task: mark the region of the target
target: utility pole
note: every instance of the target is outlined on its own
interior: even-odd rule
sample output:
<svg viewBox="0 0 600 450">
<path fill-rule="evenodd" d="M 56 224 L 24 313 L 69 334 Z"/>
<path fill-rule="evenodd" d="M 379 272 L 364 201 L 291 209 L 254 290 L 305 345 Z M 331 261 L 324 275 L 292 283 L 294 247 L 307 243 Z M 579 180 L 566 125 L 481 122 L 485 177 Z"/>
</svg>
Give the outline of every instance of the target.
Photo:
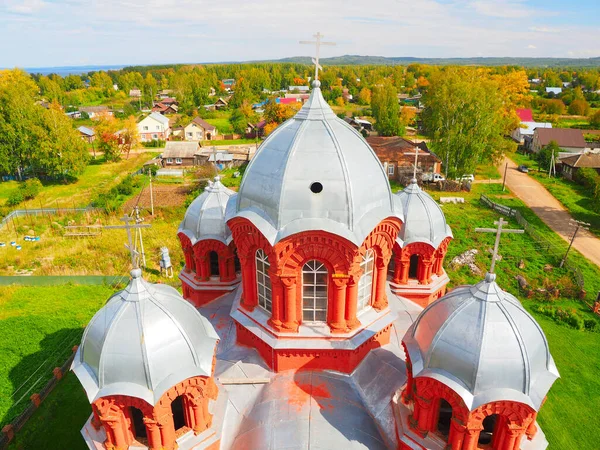
<svg viewBox="0 0 600 450">
<path fill-rule="evenodd" d="M 505 165 L 505 170 L 503 180 L 502 190 L 504 193 L 505 189 L 505 184 L 507 175 L 508 167 L 508 161 Z"/>
<path fill-rule="evenodd" d="M 548 177 L 551 177 L 554 172 L 554 176 L 556 176 L 555 161 L 554 150 L 553 150 L 550 164 Z"/>
<path fill-rule="evenodd" d="M 576 226 L 575 230 L 572 237 L 566 252 L 559 266 L 561 268 L 563 267 L 567 259 L 570 250 L 575 239 L 580 228 L 582 228 L 585 230 L 589 230 L 590 223 L 585 223 L 585 222 L 572 219 L 569 221 Z"/>
<path fill-rule="evenodd" d="M 149 173 L 150 182 L 150 186 L 149 184 L 150 189 L 150 193 L 151 211 L 151 215 L 154 216 L 153 194 L 152 181 L 152 172 L 150 168 L 149 167 L 148 175 Z"/>
</svg>

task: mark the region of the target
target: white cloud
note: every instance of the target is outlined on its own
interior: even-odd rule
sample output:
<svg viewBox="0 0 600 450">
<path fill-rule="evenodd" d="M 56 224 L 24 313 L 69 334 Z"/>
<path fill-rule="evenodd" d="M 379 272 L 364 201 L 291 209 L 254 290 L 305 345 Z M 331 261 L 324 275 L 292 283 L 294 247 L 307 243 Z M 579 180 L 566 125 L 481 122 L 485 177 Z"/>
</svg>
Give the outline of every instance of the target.
<svg viewBox="0 0 600 450">
<path fill-rule="evenodd" d="M 524 1 L 520 0 L 477 0 L 470 3 L 473 8 L 474 8 L 476 12 L 484 16 L 509 19 L 520 19 L 530 17 L 535 14 L 535 10 L 526 6 Z"/>
<path fill-rule="evenodd" d="M 533 26 L 535 27 L 530 27 L 529 30 L 540 33 L 559 33 L 564 31 L 559 28 L 541 27 L 537 27 Z"/>
<path fill-rule="evenodd" d="M 534 46 L 536 45 L 530 44 L 525 48 L 530 49 L 535 49 L 538 47 Z"/>
<path fill-rule="evenodd" d="M 37 12 L 46 6 L 45 1 L 41 0 L 6 0 L 5 8 L 10 12 L 21 14 L 32 14 Z"/>
</svg>

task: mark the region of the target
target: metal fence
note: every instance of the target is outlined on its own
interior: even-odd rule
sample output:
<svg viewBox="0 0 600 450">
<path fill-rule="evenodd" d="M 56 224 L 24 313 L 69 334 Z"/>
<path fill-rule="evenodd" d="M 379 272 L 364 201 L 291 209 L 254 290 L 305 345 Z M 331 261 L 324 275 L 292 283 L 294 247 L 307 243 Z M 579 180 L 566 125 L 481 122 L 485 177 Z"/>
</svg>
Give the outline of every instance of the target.
<svg viewBox="0 0 600 450">
<path fill-rule="evenodd" d="M 99 209 L 91 207 L 87 207 L 85 208 L 50 208 L 28 209 L 17 209 L 12 211 L 0 221 L 0 229 L 11 221 L 18 217 L 29 216 L 36 216 L 68 214 L 79 213 L 84 213 L 100 211 Z"/>
<path fill-rule="evenodd" d="M 22 429 L 22 428 L 35 412 L 41 403 L 47 398 L 51 391 L 55 388 L 59 381 L 66 373 L 69 369 L 73 361 L 77 347 L 74 347 L 72 352 L 66 361 L 59 367 L 54 368 L 52 372 L 52 377 L 38 392 L 30 396 L 31 402 L 18 416 L 14 418 L 12 422 L 4 426 L 0 435 L 0 449 L 6 449 L 8 445 L 14 438 L 16 433 Z"/>
<path fill-rule="evenodd" d="M 480 200 L 483 204 L 505 216 L 514 218 L 530 237 L 549 255 L 553 257 L 558 261 L 561 260 L 564 252 L 562 248 L 557 248 L 556 243 L 548 239 L 526 220 L 518 210 L 494 202 L 486 196 L 482 194 Z M 567 260 L 563 266 L 572 273 L 579 288 L 585 290 L 585 280 L 579 267 L 572 264 Z"/>
</svg>

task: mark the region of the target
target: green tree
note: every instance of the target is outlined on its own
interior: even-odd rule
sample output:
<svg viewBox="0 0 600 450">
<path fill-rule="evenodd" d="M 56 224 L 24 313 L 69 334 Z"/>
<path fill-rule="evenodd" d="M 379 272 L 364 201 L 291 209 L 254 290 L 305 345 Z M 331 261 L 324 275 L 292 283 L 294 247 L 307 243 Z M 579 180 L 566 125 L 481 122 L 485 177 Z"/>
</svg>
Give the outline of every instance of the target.
<svg viewBox="0 0 600 450">
<path fill-rule="evenodd" d="M 555 162 L 561 150 L 557 142 L 552 140 L 549 144 L 542 148 L 538 154 L 536 155 L 536 159 L 540 168 L 549 171 L 552 160 L 553 154 L 554 156 Z"/>
<path fill-rule="evenodd" d="M 572 101 L 568 108 L 568 112 L 573 115 L 587 116 L 590 112 L 590 105 L 586 100 L 582 99 L 577 99 Z"/>
<path fill-rule="evenodd" d="M 433 75 L 430 80 L 431 84 L 424 97 L 425 109 L 422 116 L 426 130 L 431 137 L 431 148 L 442 158 L 448 178 L 475 172 L 476 165 L 481 161 L 499 158 L 511 146 L 505 137 L 509 133 L 513 118 L 506 114 L 501 87 L 498 80 L 491 78 L 488 72 L 469 68 L 450 67 Z"/>
<path fill-rule="evenodd" d="M 396 89 L 388 79 L 381 85 L 375 87 L 372 93 L 371 106 L 373 116 L 376 121 L 374 127 L 381 136 L 395 136 L 404 134 L 405 130 L 400 120 L 400 111 Z"/>
<path fill-rule="evenodd" d="M 85 144 L 79 136 L 76 130 L 72 127 L 71 120 L 67 117 L 59 104 L 54 101 L 49 109 L 44 111 L 44 127 L 46 131 L 46 137 L 41 142 L 33 164 L 43 173 L 54 178 L 78 175 L 83 172 L 89 159 L 89 153 Z"/>
<path fill-rule="evenodd" d="M 600 128 L 600 109 L 590 116 L 589 121 L 591 126 L 595 128 Z"/>
</svg>

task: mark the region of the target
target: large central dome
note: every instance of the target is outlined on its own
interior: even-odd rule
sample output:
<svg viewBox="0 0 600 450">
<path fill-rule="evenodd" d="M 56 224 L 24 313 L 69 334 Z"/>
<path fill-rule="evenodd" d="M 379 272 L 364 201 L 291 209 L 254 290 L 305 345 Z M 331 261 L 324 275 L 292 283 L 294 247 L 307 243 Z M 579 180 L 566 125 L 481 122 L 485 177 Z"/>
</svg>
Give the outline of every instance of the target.
<svg viewBox="0 0 600 450">
<path fill-rule="evenodd" d="M 394 199 L 383 167 L 374 152 L 360 134 L 344 121 L 338 118 L 323 98 L 319 82 L 315 81 L 310 99 L 295 116 L 276 129 L 263 144 L 248 167 L 235 202 L 235 211 L 230 211 L 229 218 L 234 215 L 249 216 L 272 243 L 288 235 L 302 231 L 320 229 L 342 235 L 359 245 L 373 227 L 383 219 L 390 216 L 400 216 L 399 211 L 394 212 Z"/>
</svg>

